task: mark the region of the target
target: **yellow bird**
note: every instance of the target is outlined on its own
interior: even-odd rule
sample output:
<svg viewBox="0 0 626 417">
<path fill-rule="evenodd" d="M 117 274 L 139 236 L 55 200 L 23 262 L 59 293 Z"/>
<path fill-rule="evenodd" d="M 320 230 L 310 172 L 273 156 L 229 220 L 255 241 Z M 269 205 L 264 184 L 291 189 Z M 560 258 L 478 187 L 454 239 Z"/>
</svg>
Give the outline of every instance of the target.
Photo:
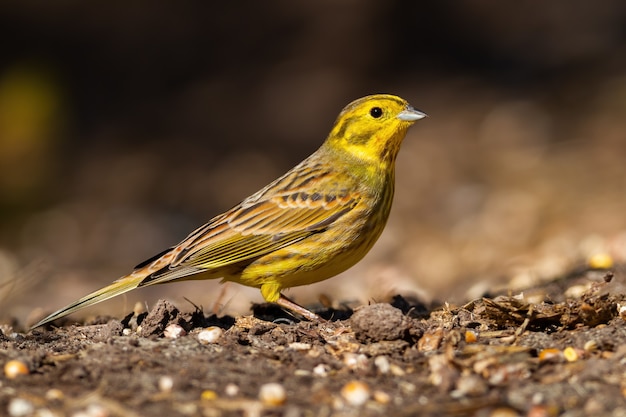
<svg viewBox="0 0 626 417">
<path fill-rule="evenodd" d="M 371 95 L 352 102 L 341 111 L 327 139 L 318 150 L 288 172 L 226 212 L 215 217 L 186 237 L 183 241 L 138 265 L 131 273 L 51 314 L 32 327 L 40 326 L 79 310 L 136 288 L 182 280 L 219 278 L 258 288 L 266 301 L 275 303 L 313 321 L 321 321 L 320 317 L 282 295 L 283 289 L 322 281 L 346 270 L 362 259 L 380 236 L 389 215 L 394 192 L 395 160 L 408 128 L 416 121 L 427 115 L 412 108 L 404 99 L 391 95 Z"/>
</svg>

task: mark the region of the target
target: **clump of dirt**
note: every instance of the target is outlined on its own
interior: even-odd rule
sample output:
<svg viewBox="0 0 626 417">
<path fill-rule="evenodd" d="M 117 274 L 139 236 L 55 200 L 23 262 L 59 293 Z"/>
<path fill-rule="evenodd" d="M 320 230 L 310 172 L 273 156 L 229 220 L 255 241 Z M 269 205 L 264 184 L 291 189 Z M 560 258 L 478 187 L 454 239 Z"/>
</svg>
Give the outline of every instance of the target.
<svg viewBox="0 0 626 417">
<path fill-rule="evenodd" d="M 398 309 L 388 304 L 379 303 L 358 308 L 349 321 L 351 327 L 356 337 L 360 342 L 377 341 L 391 341 L 405 338 L 408 335 L 411 324 L 409 319 Z"/>
<path fill-rule="evenodd" d="M 38 329 L 23 334 L 7 325 L 0 326 L 0 362 L 6 366 L 0 380 L 0 415 L 98 415 L 111 416 L 156 415 L 180 416 L 341 415 L 444 416 L 448 415 L 591 416 L 626 413 L 626 340 L 624 272 L 617 269 L 613 275 L 582 271 L 528 290 L 533 299 L 520 294 L 494 294 L 457 306 L 425 306 L 398 296 L 386 302 L 358 307 L 352 312 L 323 311 L 324 317 L 342 317 L 323 323 L 300 322 L 271 306 L 256 306 L 262 317 L 205 317 L 199 309 L 187 313 L 162 300 L 149 313 L 131 313 L 121 321 L 113 320 L 80 326 Z M 585 289 L 576 297 L 565 297 L 569 284 Z"/>
</svg>

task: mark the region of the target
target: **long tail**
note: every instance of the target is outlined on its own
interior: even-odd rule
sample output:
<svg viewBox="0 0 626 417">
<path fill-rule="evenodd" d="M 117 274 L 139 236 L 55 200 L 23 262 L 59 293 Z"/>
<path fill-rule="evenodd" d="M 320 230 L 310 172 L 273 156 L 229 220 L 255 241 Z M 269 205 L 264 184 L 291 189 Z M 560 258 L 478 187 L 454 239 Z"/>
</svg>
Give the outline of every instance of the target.
<svg viewBox="0 0 626 417">
<path fill-rule="evenodd" d="M 33 329 L 70 314 L 78 310 L 98 303 L 137 288 L 145 277 L 145 274 L 136 274 L 134 273 L 123 277 L 115 281 L 111 284 L 84 297 L 49 315 L 31 327 Z"/>
</svg>

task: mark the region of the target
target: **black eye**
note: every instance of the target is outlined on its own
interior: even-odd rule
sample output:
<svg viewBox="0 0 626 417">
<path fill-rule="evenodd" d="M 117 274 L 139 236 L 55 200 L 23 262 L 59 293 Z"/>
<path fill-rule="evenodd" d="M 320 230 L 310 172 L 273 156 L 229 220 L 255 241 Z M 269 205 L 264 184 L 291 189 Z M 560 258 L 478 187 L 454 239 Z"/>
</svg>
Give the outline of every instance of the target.
<svg viewBox="0 0 626 417">
<path fill-rule="evenodd" d="M 383 112 L 381 108 L 379 107 L 373 107 L 370 111 L 370 115 L 374 118 L 378 118 L 382 116 Z"/>
</svg>

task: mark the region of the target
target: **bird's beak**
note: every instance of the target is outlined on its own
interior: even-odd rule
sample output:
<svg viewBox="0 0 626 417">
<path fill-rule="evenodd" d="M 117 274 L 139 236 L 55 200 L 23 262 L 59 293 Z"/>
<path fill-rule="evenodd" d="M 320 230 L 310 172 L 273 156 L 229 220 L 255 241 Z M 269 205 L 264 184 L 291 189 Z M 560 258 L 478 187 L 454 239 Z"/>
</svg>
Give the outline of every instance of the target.
<svg viewBox="0 0 626 417">
<path fill-rule="evenodd" d="M 401 121 L 413 122 L 423 118 L 427 116 L 426 114 L 422 112 L 417 110 L 410 106 L 406 106 L 408 107 L 397 115 L 398 119 L 403 120 Z"/>
</svg>

